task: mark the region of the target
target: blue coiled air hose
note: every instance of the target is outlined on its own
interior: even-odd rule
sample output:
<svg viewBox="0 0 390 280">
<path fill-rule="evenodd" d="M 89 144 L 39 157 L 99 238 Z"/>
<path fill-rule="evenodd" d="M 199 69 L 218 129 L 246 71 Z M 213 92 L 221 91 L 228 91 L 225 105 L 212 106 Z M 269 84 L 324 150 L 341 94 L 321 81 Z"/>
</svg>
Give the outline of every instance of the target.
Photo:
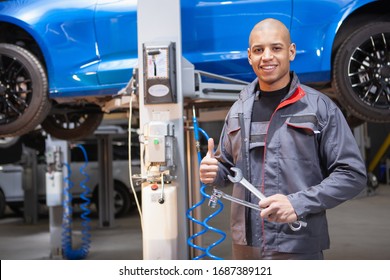
<svg viewBox="0 0 390 280">
<path fill-rule="evenodd" d="M 186 217 L 195 223 L 202 226 L 203 228 L 202 230 L 194 234 L 187 239 L 187 244 L 191 247 L 201 251 L 202 254 L 193 258 L 195 260 L 204 259 L 202 258 L 208 257 L 215 260 L 221 260 L 223 259 L 214 255 L 210 252 L 213 248 L 223 242 L 226 238 L 226 234 L 222 231 L 208 225 L 208 222 L 222 211 L 224 207 L 222 202 L 218 200 L 219 208 L 213 213 L 204 219 L 204 221 L 200 221 L 196 219 L 191 216 L 191 212 L 202 205 L 210 196 L 205 191 L 207 186 L 201 182 L 200 192 L 202 197 L 200 201 L 187 210 Z M 202 247 L 193 243 L 194 239 L 204 234 L 209 231 L 211 231 L 221 235 L 221 238 L 207 247 Z M 197 151 L 199 165 L 202 158 L 201 158 L 199 138 L 199 132 L 203 133 L 202 134 L 208 141 L 209 137 L 205 131 L 199 127 L 196 117 L 195 111 L 194 109 L 193 116 L 194 135 Z"/>
<path fill-rule="evenodd" d="M 84 190 L 80 197 L 84 202 L 81 204 L 82 214 L 79 216 L 83 219 L 81 224 L 82 230 L 81 247 L 78 249 L 72 249 L 72 199 L 71 188 L 73 187 L 73 183 L 70 179 L 71 175 L 71 170 L 70 165 L 65 163 L 68 171 L 68 176 L 64 179 L 65 183 L 63 208 L 62 239 L 62 244 L 63 254 L 67 259 L 74 260 L 84 259 L 88 255 L 90 246 L 90 223 L 91 219 L 87 216 L 91 213 L 89 207 L 91 200 L 87 197 L 91 192 L 85 183 L 89 181 L 89 177 L 85 170 L 88 163 L 88 157 L 85 148 L 81 145 L 77 145 L 82 151 L 84 156 L 85 162 L 79 169 L 81 174 L 86 178 L 80 182 L 80 187 Z"/>
</svg>

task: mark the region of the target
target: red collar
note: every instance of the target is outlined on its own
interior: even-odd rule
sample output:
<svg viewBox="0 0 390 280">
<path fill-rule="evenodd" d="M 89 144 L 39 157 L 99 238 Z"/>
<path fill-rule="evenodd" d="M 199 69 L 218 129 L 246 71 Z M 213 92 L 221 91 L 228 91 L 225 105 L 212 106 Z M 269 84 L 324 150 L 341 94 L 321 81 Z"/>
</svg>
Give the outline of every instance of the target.
<svg viewBox="0 0 390 280">
<path fill-rule="evenodd" d="M 299 100 L 304 96 L 305 96 L 305 92 L 303 90 L 300 86 L 298 86 L 295 92 L 287 99 L 280 103 L 276 109 L 277 110 L 290 104 L 294 103 Z"/>
</svg>

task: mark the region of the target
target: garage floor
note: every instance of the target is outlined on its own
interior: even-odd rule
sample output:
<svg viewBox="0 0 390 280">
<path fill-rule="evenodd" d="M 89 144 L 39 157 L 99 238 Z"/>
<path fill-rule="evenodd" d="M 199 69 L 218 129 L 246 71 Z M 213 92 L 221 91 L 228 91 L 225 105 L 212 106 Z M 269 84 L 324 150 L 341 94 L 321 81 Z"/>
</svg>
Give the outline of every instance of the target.
<svg viewBox="0 0 390 280">
<path fill-rule="evenodd" d="M 390 260 L 390 185 L 381 185 L 373 194 L 363 193 L 356 198 L 343 204 L 336 208 L 328 211 L 328 216 L 331 239 L 331 249 L 325 252 L 325 258 L 330 260 L 345 259 Z M 37 225 L 26 225 L 22 219 L 8 212 L 6 217 L 0 220 L 0 260 L 27 260 L 50 259 L 50 240 L 48 222 L 48 217 L 41 217 Z M 87 259 L 98 260 L 142 259 L 142 237 L 138 213 L 134 213 L 123 218 L 115 220 L 115 225 L 111 228 L 99 228 L 97 215 L 92 215 L 91 230 L 91 247 Z M 231 241 L 229 235 L 224 242 L 212 251 L 216 255 L 225 259 L 231 259 Z M 225 210 L 215 221 L 214 226 L 228 233 L 229 207 L 225 202 Z M 204 236 L 204 242 L 214 242 L 217 236 Z M 81 233 L 74 229 L 74 240 Z M 75 223 L 75 229 L 79 222 L 76 218 Z"/>
</svg>

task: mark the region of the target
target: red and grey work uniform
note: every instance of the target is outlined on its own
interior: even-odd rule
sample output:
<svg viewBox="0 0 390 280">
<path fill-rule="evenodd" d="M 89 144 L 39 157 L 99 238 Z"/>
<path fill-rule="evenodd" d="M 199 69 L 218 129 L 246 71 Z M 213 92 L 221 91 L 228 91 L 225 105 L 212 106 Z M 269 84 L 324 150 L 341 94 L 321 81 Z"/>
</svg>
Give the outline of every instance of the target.
<svg viewBox="0 0 390 280">
<path fill-rule="evenodd" d="M 239 98 L 233 105 L 228 113 L 215 156 L 219 161 L 219 171 L 213 185 L 218 187 L 230 184 L 227 178 L 230 168 L 234 166 L 240 168 L 246 178 L 261 189 L 266 197 L 279 193 L 287 195 L 299 218 L 307 222 L 307 227 L 295 232 L 286 224 L 261 221 L 261 246 L 263 251 L 309 254 L 319 252 L 329 248 L 329 235 L 325 209 L 332 208 L 360 193 L 366 185 L 366 168 L 350 128 L 338 107 L 325 95 L 309 87 L 300 84 L 296 74 L 292 73 L 292 79 L 288 93 L 280 102 L 266 126 L 260 127 L 263 131 L 259 133 L 254 130 L 251 118 L 258 79 L 254 81 L 241 92 Z M 246 207 L 232 202 L 231 211 L 231 225 L 233 244 L 247 245 L 247 213 Z M 245 188 L 237 183 L 233 189 L 233 196 L 243 200 L 248 199 Z M 250 151 L 263 140 L 263 158 L 258 158 Z M 260 141 L 252 140 L 262 134 Z"/>
</svg>

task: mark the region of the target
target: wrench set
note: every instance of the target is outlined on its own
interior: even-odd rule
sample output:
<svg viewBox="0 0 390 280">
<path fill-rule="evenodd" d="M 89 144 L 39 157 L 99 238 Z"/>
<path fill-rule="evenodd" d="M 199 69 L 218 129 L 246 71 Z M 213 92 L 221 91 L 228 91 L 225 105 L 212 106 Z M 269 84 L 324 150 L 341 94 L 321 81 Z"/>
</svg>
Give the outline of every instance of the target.
<svg viewBox="0 0 390 280">
<path fill-rule="evenodd" d="M 240 169 L 233 166 L 230 170 L 234 172 L 235 176 L 227 175 L 228 179 L 233 183 L 239 183 L 255 195 L 259 200 L 266 199 L 265 195 L 261 192 L 254 186 L 250 182 L 245 179 Z M 217 204 L 218 199 L 223 198 L 250 208 L 261 211 L 259 205 L 248 202 L 234 197 L 226 194 L 218 189 L 214 188 L 213 193 L 210 198 L 209 203 L 209 207 L 215 208 Z M 303 221 L 298 220 L 289 224 L 290 229 L 294 231 L 299 231 L 302 227 L 306 227 L 307 223 Z"/>
</svg>

